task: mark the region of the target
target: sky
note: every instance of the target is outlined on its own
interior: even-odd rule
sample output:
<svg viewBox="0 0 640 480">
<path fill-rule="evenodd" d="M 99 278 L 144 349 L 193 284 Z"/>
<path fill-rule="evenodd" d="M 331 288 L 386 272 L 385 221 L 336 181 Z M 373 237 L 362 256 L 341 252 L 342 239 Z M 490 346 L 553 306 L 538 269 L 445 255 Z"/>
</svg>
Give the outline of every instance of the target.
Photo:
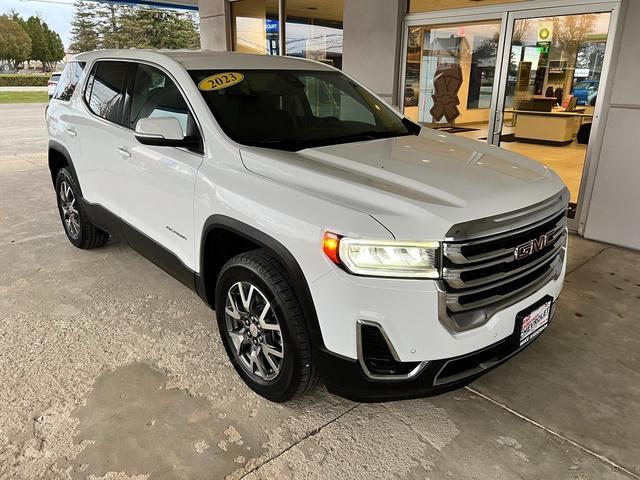
<svg viewBox="0 0 640 480">
<path fill-rule="evenodd" d="M 11 10 L 15 10 L 25 19 L 33 15 L 39 14 L 49 26 L 50 28 L 59 33 L 65 48 L 69 46 L 70 42 L 70 25 L 73 14 L 73 0 L 0 0 L 0 14 L 8 14 Z"/>
</svg>

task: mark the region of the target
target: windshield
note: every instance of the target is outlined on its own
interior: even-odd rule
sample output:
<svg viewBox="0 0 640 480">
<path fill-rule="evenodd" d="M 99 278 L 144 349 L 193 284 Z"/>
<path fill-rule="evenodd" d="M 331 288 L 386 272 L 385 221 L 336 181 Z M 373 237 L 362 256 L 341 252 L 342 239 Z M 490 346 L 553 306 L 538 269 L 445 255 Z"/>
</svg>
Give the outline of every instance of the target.
<svg viewBox="0 0 640 480">
<path fill-rule="evenodd" d="M 292 151 L 318 146 L 407 135 L 412 134 L 403 119 L 361 87 L 339 72 L 329 71 L 251 70 L 218 71 L 198 70 L 190 72 L 204 99 L 223 130 L 232 139 L 240 144 Z"/>
</svg>

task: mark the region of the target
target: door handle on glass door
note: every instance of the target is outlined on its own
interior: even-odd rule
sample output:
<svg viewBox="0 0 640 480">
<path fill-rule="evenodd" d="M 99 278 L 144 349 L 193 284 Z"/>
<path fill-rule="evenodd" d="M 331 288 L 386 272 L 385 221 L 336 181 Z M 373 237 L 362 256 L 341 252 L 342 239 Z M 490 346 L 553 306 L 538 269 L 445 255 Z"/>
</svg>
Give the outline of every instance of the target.
<svg viewBox="0 0 640 480">
<path fill-rule="evenodd" d="M 493 131 L 493 135 L 497 135 L 501 134 L 502 130 L 502 112 L 498 110 L 496 113 L 495 121 L 494 125 L 498 127 L 498 129 Z"/>
<path fill-rule="evenodd" d="M 125 158 L 129 158 L 131 157 L 131 153 L 125 148 L 124 147 L 120 147 L 116 149 L 119 154 L 123 157 Z"/>
</svg>

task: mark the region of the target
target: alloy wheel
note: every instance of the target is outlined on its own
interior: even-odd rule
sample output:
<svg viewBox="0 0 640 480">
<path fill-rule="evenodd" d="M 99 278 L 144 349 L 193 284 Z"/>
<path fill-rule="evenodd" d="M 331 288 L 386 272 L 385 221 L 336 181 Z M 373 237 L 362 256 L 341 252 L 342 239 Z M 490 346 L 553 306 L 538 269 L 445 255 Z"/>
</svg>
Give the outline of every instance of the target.
<svg viewBox="0 0 640 480">
<path fill-rule="evenodd" d="M 225 315 L 227 330 L 236 356 L 245 371 L 258 380 L 268 381 L 276 378 L 281 370 L 284 359 L 284 344 L 279 321 L 272 306 L 263 293 L 254 285 L 247 281 L 241 281 L 233 284 L 229 289 L 226 296 Z"/>
<path fill-rule="evenodd" d="M 63 220 L 66 226 L 68 233 L 74 238 L 78 238 L 80 231 L 80 223 L 78 211 L 76 205 L 76 199 L 72 188 L 67 181 L 62 181 L 60 185 L 60 206 L 63 216 Z"/>
</svg>

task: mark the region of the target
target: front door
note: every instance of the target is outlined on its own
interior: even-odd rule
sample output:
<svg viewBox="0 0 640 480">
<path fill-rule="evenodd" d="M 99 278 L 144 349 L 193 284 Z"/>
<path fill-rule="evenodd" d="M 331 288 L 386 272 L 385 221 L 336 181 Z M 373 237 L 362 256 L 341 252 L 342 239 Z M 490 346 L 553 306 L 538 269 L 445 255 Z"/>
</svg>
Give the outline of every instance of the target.
<svg viewBox="0 0 640 480">
<path fill-rule="evenodd" d="M 170 252 L 191 270 L 195 269 L 193 213 L 194 188 L 197 172 L 203 160 L 203 153 L 182 148 L 141 145 L 134 137 L 135 126 L 141 118 L 171 116 L 177 118 L 181 124 L 185 135 L 199 135 L 198 129 L 185 99 L 173 80 L 166 72 L 150 65 L 138 64 L 133 79 L 130 108 L 127 114 L 128 139 L 119 147 L 123 153 L 121 161 L 122 169 L 122 206 L 121 215 L 128 241 L 157 263 L 164 264 L 163 251 L 155 251 L 154 241 L 161 248 Z"/>
</svg>

